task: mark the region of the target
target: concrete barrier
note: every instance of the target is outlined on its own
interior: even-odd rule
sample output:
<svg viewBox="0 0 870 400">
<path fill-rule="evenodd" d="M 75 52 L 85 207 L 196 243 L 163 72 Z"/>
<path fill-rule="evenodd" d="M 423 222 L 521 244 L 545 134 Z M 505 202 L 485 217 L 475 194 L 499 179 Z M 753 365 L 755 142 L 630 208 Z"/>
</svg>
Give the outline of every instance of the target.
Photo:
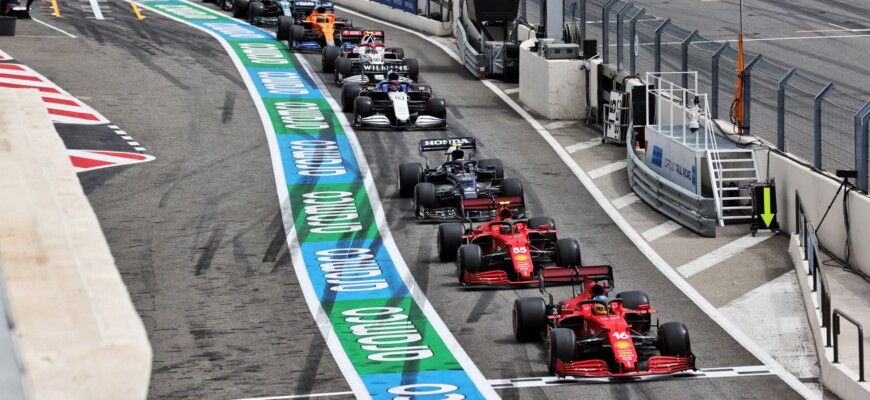
<svg viewBox="0 0 870 400">
<path fill-rule="evenodd" d="M 546 119 L 580 120 L 586 117 L 586 75 L 580 69 L 581 61 L 577 59 L 573 60 L 548 60 L 530 51 L 520 50 L 520 73 L 519 98 L 521 102 Z"/>
<path fill-rule="evenodd" d="M 71 166 L 69 158 L 37 91 L 23 90 L 0 90 L 0 188 L 0 249 L 10 308 L 27 374 L 27 384 L 33 399 L 144 399 L 147 395 L 151 366 L 151 351 L 146 332 L 117 269 L 97 219 Z"/>
<path fill-rule="evenodd" d="M 813 333 L 821 371 L 821 380 L 825 387 L 844 400 L 857 400 L 870 398 L 870 383 L 864 382 L 858 382 L 859 375 L 842 364 L 833 364 L 833 348 L 825 348 L 826 335 L 825 328 L 821 328 L 822 315 L 818 298 L 812 291 L 812 275 L 807 275 L 808 269 L 807 261 L 803 257 L 804 252 L 801 248 L 798 235 L 792 234 L 788 251 L 798 278 L 810 326 Z"/>
<path fill-rule="evenodd" d="M 340 6 L 345 6 L 373 17 L 377 17 L 389 22 L 413 28 L 413 29 L 436 36 L 449 36 L 453 35 L 453 25 L 452 21 L 442 22 L 413 14 L 397 9 L 392 8 L 369 0 L 334 0 L 334 3 Z M 386 42 L 389 43 L 389 37 Z"/>
</svg>

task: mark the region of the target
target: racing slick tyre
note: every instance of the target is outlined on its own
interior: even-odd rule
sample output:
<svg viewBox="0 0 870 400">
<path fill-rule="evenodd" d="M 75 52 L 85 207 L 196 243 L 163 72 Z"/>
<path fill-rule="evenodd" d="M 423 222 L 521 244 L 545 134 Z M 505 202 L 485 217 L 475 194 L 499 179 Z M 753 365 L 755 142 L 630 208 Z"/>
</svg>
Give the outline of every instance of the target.
<svg viewBox="0 0 870 400">
<path fill-rule="evenodd" d="M 552 217 L 544 216 L 539 216 L 528 219 L 527 226 L 530 229 L 538 230 L 541 226 L 546 225 L 550 230 L 555 231 L 555 222 Z M 551 242 L 556 241 L 557 235 L 555 232 L 544 234 L 545 239 Z"/>
<path fill-rule="evenodd" d="M 685 324 L 681 322 L 668 322 L 660 326 L 658 330 L 659 344 L 659 348 L 661 355 L 668 356 L 674 356 L 687 357 L 691 355 L 691 348 L 688 330 Z"/>
<path fill-rule="evenodd" d="M 348 58 L 342 57 L 335 60 L 335 65 L 334 67 L 336 72 L 342 76 L 343 78 L 353 76 L 353 66 L 351 60 Z"/>
<path fill-rule="evenodd" d="M 395 53 L 397 58 L 401 60 L 405 59 L 405 54 L 403 49 L 401 48 L 386 48 L 385 51 Z"/>
<path fill-rule="evenodd" d="M 359 95 L 361 89 L 359 85 L 355 84 L 347 84 L 342 87 L 341 96 L 341 106 L 343 112 L 349 112 L 353 111 L 355 100 Z"/>
<path fill-rule="evenodd" d="M 246 18 L 250 2 L 250 0 L 233 0 L 233 18 Z"/>
<path fill-rule="evenodd" d="M 419 77 L 419 68 L 418 61 L 413 58 L 408 58 L 403 60 L 403 64 L 408 67 L 408 77 L 412 80 L 416 82 Z"/>
<path fill-rule="evenodd" d="M 265 11 L 265 7 L 263 3 L 258 1 L 250 3 L 249 10 L 248 15 L 249 13 L 249 23 L 254 26 L 258 26 L 261 25 L 261 17 Z"/>
<path fill-rule="evenodd" d="M 293 43 L 298 43 L 303 41 L 305 36 L 305 28 L 301 25 L 292 25 L 290 32 L 290 38 Z"/>
<path fill-rule="evenodd" d="M 399 165 L 398 174 L 398 180 L 397 184 L 398 188 L 399 196 L 403 198 L 410 198 L 414 194 L 414 189 L 418 183 L 422 182 L 423 178 L 423 166 L 419 163 L 404 163 Z"/>
<path fill-rule="evenodd" d="M 422 92 L 427 92 L 432 93 L 432 89 L 430 85 L 424 84 L 418 84 L 420 85 L 416 85 L 416 90 Z"/>
<path fill-rule="evenodd" d="M 503 196 L 522 197 L 524 196 L 523 186 L 521 181 L 517 178 L 509 178 L 503 180 L 501 186 L 502 194 Z"/>
<path fill-rule="evenodd" d="M 477 162 L 477 168 L 485 170 L 489 169 L 491 166 L 495 168 L 494 180 L 499 181 L 504 180 L 504 170 L 502 162 L 500 159 L 484 159 Z"/>
<path fill-rule="evenodd" d="M 420 183 L 415 186 L 414 193 L 414 199 L 415 207 L 418 211 L 418 217 L 422 209 L 434 208 L 436 205 L 436 192 L 434 184 L 430 183 Z"/>
<path fill-rule="evenodd" d="M 581 266 L 581 256 L 579 243 L 576 239 L 570 238 L 564 238 L 558 240 L 556 244 L 556 264 L 561 267 L 577 267 Z"/>
<path fill-rule="evenodd" d="M 461 223 L 443 223 L 438 226 L 437 241 L 437 245 L 439 256 L 439 258 L 442 262 L 455 261 L 457 256 L 457 252 L 462 243 L 462 237 L 465 233 L 465 226 Z"/>
<path fill-rule="evenodd" d="M 548 351 L 547 364 L 549 372 L 555 374 L 556 372 L 556 360 L 558 359 L 565 363 L 573 362 L 575 357 L 576 343 L 576 337 L 574 331 L 569 328 L 554 328 L 548 332 Z"/>
<path fill-rule="evenodd" d="M 513 306 L 513 329 L 516 339 L 521 342 L 535 341 L 540 339 L 540 335 L 546 328 L 547 319 L 546 312 L 546 305 L 543 298 L 537 297 L 520 297 L 515 300 Z"/>
<path fill-rule="evenodd" d="M 277 40 L 282 41 L 286 41 L 290 40 L 290 36 L 294 20 L 292 17 L 283 15 L 278 17 L 276 27 L 276 36 Z"/>
<path fill-rule="evenodd" d="M 637 310 L 642 305 L 649 305 L 650 303 L 647 293 L 640 291 L 628 291 L 617 294 L 616 298 L 622 298 L 624 308 Z M 649 331 L 651 326 L 651 315 L 647 314 L 637 314 L 625 313 L 625 321 L 634 327 L 641 327 L 637 330 L 641 333 L 645 333 Z"/>
<path fill-rule="evenodd" d="M 464 278 L 464 272 L 468 272 L 470 274 L 475 274 L 479 272 L 482 264 L 482 255 L 480 246 L 473 244 L 467 244 L 459 247 L 457 263 L 457 270 L 459 282 L 465 285 Z"/>
<path fill-rule="evenodd" d="M 356 122 L 360 122 L 361 118 L 367 117 L 371 115 L 373 111 L 373 100 L 369 97 L 358 97 L 354 100 L 353 119 Z"/>
<path fill-rule="evenodd" d="M 336 62 L 342 52 L 341 48 L 336 46 L 328 46 L 323 49 L 322 56 L 322 68 L 323 72 L 331 73 L 335 72 L 335 68 Z"/>
<path fill-rule="evenodd" d="M 447 107 L 445 99 L 438 97 L 434 97 L 429 99 L 430 112 L 431 116 L 442 119 L 446 119 L 446 111 Z"/>
</svg>

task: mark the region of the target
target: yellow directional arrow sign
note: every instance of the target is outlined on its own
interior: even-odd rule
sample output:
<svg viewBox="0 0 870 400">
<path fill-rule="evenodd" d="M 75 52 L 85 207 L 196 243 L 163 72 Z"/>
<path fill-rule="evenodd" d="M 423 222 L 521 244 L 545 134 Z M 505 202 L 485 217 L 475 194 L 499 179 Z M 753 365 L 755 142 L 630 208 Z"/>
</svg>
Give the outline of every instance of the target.
<svg viewBox="0 0 870 400">
<path fill-rule="evenodd" d="M 765 224 L 765 227 L 769 228 L 773 219 L 775 215 L 771 211 L 771 204 L 770 187 L 763 187 L 763 196 L 764 212 L 761 216 Z"/>
</svg>

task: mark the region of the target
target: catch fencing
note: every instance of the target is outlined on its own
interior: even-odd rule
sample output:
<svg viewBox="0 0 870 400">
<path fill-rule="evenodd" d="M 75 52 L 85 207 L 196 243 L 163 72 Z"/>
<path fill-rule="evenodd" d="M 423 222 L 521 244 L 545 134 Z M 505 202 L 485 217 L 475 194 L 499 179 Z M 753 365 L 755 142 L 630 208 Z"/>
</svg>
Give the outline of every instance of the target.
<svg viewBox="0 0 870 400">
<path fill-rule="evenodd" d="M 777 64 L 759 55 L 745 53 L 744 94 L 744 130 L 772 144 L 780 150 L 801 158 L 818 169 L 832 172 L 838 169 L 858 170 L 857 185 L 864 192 L 868 192 L 868 169 L 870 101 L 839 89 L 832 83 L 811 74 Z M 738 78 L 737 72 L 738 56 L 736 46 L 728 42 L 708 40 L 697 30 L 683 28 L 666 19 L 654 16 L 627 0 L 563 0 L 564 19 L 577 38 L 597 40 L 603 61 L 631 74 L 642 76 L 647 72 L 698 71 L 698 91 L 709 94 L 713 118 L 734 121 L 732 109 Z M 522 0 L 520 6 L 519 17 L 532 24 L 541 24 L 541 0 Z"/>
</svg>

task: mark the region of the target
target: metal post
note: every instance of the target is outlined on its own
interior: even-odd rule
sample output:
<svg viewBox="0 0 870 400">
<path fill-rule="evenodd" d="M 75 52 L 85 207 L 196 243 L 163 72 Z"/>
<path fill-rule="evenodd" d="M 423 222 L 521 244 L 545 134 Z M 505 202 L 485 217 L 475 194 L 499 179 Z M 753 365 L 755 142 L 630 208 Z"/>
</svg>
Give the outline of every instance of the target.
<svg viewBox="0 0 870 400">
<path fill-rule="evenodd" d="M 630 61 L 630 72 L 632 75 L 637 73 L 636 70 L 636 63 L 639 51 L 639 45 L 637 36 L 636 31 L 636 26 L 638 21 L 641 16 L 645 14 L 645 8 L 641 8 L 639 12 L 633 17 L 630 23 L 630 50 L 631 54 Z"/>
<path fill-rule="evenodd" d="M 719 91 L 719 60 L 724 51 L 730 47 L 726 41 L 713 55 L 711 61 L 711 82 L 712 98 L 711 111 L 713 119 L 718 119 Z"/>
<path fill-rule="evenodd" d="M 797 68 L 792 68 L 778 83 L 777 114 L 777 146 L 779 150 L 785 150 L 785 126 L 784 122 L 785 116 L 785 89 L 787 84 L 798 71 Z"/>
<path fill-rule="evenodd" d="M 602 7 L 602 60 L 604 64 L 609 64 L 609 12 L 612 7 L 618 0 L 610 0 Z"/>
<path fill-rule="evenodd" d="M 695 30 L 682 42 L 681 47 L 681 72 L 688 72 L 688 48 L 692 40 L 699 34 L 699 30 Z M 682 74 L 682 87 L 688 89 L 688 74 Z"/>
<path fill-rule="evenodd" d="M 520 5 L 520 12 L 523 20 L 527 21 L 527 3 L 526 5 L 527 0 L 521 0 Z M 460 8 L 461 10 L 461 6 L 460 4 Z"/>
<path fill-rule="evenodd" d="M 633 5 L 633 1 L 628 1 L 617 13 L 617 70 L 619 71 L 623 70 L 623 41 L 623 23 L 624 15 Z"/>
<path fill-rule="evenodd" d="M 833 330 L 834 328 L 833 337 L 834 358 L 833 363 L 835 364 L 839 363 L 838 356 L 838 336 L 840 332 L 840 318 L 839 314 L 835 311 L 833 315 Z"/>
<path fill-rule="evenodd" d="M 864 192 L 868 192 L 868 138 L 868 119 L 870 119 L 870 101 L 868 101 L 856 115 L 855 118 L 855 158 L 856 168 L 858 175 L 856 186 Z"/>
<path fill-rule="evenodd" d="M 580 17 L 581 21 L 580 28 L 580 45 L 582 50 L 585 43 L 586 35 L 586 24 L 587 20 L 586 9 L 587 0 L 580 0 Z M 584 54 L 584 58 L 588 58 L 594 55 L 588 55 Z"/>
<path fill-rule="evenodd" d="M 757 55 L 744 69 L 743 106 L 744 128 L 742 134 L 750 134 L 751 118 L 750 112 L 751 98 L 751 72 L 754 66 L 758 64 L 763 59 L 763 55 Z"/>
<path fill-rule="evenodd" d="M 654 65 L 655 71 L 653 72 L 661 72 L 661 35 L 665 27 L 672 21 L 669 17 L 668 19 L 664 20 L 660 26 L 655 30 L 655 67 Z"/>
<path fill-rule="evenodd" d="M 822 106 L 824 98 L 834 89 L 834 83 L 829 83 L 814 99 L 814 114 L 813 118 L 814 124 L 814 144 L 813 148 L 814 156 L 814 167 L 821 169 L 822 167 Z"/>
</svg>

